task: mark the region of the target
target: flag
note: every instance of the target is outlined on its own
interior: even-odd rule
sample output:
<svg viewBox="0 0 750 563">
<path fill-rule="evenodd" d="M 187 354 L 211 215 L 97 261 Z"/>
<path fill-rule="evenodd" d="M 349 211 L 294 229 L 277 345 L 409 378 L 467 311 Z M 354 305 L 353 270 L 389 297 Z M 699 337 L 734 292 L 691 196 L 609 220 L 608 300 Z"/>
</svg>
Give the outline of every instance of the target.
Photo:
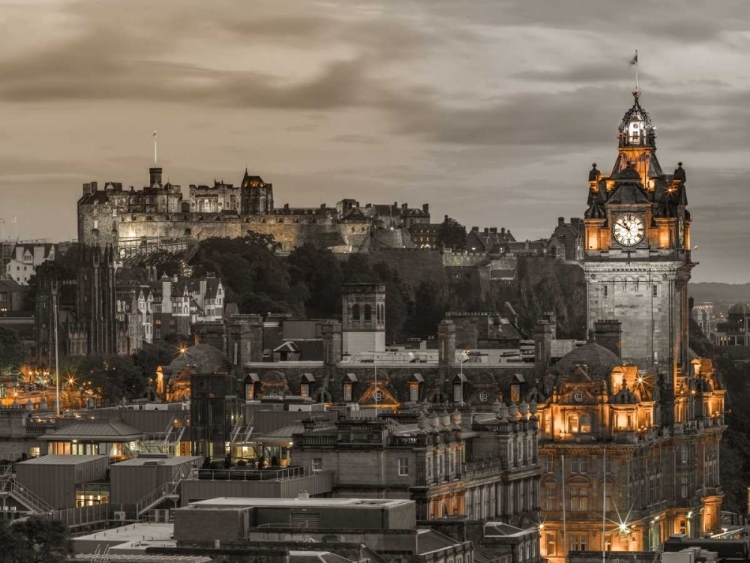
<svg viewBox="0 0 750 563">
<path fill-rule="evenodd" d="M 635 55 L 631 61 L 630 64 L 633 65 L 637 65 L 638 63 L 638 56 L 637 51 L 636 51 Z"/>
</svg>

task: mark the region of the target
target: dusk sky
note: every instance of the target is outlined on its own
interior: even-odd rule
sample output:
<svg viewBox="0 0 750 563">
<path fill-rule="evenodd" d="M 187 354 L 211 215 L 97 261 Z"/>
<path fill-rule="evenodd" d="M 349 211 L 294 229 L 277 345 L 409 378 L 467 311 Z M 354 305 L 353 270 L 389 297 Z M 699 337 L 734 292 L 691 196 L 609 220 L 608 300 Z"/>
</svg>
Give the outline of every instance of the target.
<svg viewBox="0 0 750 563">
<path fill-rule="evenodd" d="M 166 178 L 183 186 L 211 183 L 215 178 L 239 184 L 245 168 L 274 184 L 276 205 L 316 206 L 349 197 L 361 202 L 430 204 L 434 222 L 449 214 L 467 226 L 508 227 L 519 241 L 549 236 L 559 216 L 582 216 L 586 206 L 588 171 L 594 161 L 608 175 L 617 155 L 616 127 L 632 102 L 634 71 L 628 62 L 639 49 L 641 101 L 657 126 L 657 155 L 667 174 L 684 161 L 692 219 L 696 281 L 750 282 L 750 199 L 745 177 L 750 171 L 750 27 L 746 0 L 689 3 L 684 1 L 542 0 L 432 0 L 383 2 L 170 0 L 124 2 L 0 1 L 0 212 L 6 231 L 25 239 L 69 240 L 76 235 L 75 207 L 83 182 L 94 180 L 144 186 L 153 160 L 152 131 L 159 130 L 159 162 Z"/>
</svg>

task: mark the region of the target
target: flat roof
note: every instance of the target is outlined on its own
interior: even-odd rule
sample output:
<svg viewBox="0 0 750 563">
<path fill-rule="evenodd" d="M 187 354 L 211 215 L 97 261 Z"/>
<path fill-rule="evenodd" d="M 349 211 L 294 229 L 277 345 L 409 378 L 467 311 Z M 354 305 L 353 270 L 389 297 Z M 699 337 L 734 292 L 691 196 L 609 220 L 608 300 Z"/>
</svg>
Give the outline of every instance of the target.
<svg viewBox="0 0 750 563">
<path fill-rule="evenodd" d="M 203 458 L 199 456 L 163 456 L 165 457 L 156 456 L 142 455 L 138 457 L 133 458 L 113 464 L 113 467 L 130 466 L 141 466 L 150 465 L 171 466 L 180 465 L 194 461 L 201 461 Z"/>
<path fill-rule="evenodd" d="M 97 546 L 101 549 L 108 545 L 111 550 L 115 550 L 120 554 L 125 554 L 131 558 L 137 555 L 146 555 L 146 549 L 150 547 L 176 547 L 176 540 L 173 539 L 174 523 L 135 523 L 119 527 L 102 530 L 92 534 L 72 538 L 75 552 L 79 554 L 86 553 L 89 561 Z M 174 560 L 174 556 L 167 556 L 173 559 L 163 559 L 167 561 Z"/>
<path fill-rule="evenodd" d="M 348 498 L 320 498 L 300 499 L 278 498 L 254 498 L 232 497 L 221 497 L 190 503 L 189 508 L 199 509 L 222 508 L 269 507 L 290 507 L 326 507 L 335 508 L 348 507 L 357 508 L 390 507 L 408 504 L 414 504 L 414 501 L 403 499 L 370 499 Z"/>
<path fill-rule="evenodd" d="M 105 459 L 109 459 L 107 455 L 61 455 L 54 454 L 50 455 L 46 455 L 20 462 L 21 465 L 80 465 L 94 460 Z"/>
</svg>

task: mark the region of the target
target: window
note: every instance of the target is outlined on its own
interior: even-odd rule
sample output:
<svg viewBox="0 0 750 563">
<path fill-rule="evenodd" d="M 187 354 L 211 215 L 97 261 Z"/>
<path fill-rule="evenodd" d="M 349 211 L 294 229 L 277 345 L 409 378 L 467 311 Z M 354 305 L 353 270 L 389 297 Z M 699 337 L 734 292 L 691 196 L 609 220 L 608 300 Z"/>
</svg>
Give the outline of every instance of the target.
<svg viewBox="0 0 750 563">
<path fill-rule="evenodd" d="M 681 475 L 681 498 L 686 500 L 689 496 L 689 476 L 687 475 Z"/>
<path fill-rule="evenodd" d="M 398 476 L 409 476 L 409 458 L 398 458 Z"/>
<path fill-rule="evenodd" d="M 545 510 L 550 511 L 554 511 L 556 507 L 556 497 L 554 488 L 545 488 Z"/>
<path fill-rule="evenodd" d="M 580 433 L 591 433 L 591 417 L 588 415 L 583 415 L 580 419 Z"/>
<path fill-rule="evenodd" d="M 352 320 L 355 321 L 359 321 L 360 319 L 360 308 L 359 304 L 354 304 L 352 307 Z"/>
<path fill-rule="evenodd" d="M 545 460 L 545 472 L 551 475 L 554 471 L 554 458 L 552 457 L 547 457 Z"/>
<path fill-rule="evenodd" d="M 588 492 L 587 488 L 583 487 L 571 487 L 570 494 L 570 507 L 571 511 L 584 511 L 588 510 Z"/>
<path fill-rule="evenodd" d="M 351 402 L 352 400 L 352 383 L 348 382 L 344 384 L 343 391 L 343 396 L 345 402 Z"/>
<path fill-rule="evenodd" d="M 364 307 L 364 321 L 367 322 L 371 322 L 372 318 L 372 309 L 371 305 L 367 304 Z"/>
<path fill-rule="evenodd" d="M 587 551 L 587 534 L 571 534 L 570 547 L 571 551 Z"/>
<path fill-rule="evenodd" d="M 608 286 L 604 285 L 606 286 L 603 286 L 603 297 L 606 298 L 608 297 Z"/>
<path fill-rule="evenodd" d="M 653 285 L 652 292 L 653 297 L 658 297 L 658 287 L 657 285 Z"/>
<path fill-rule="evenodd" d="M 556 549 L 555 534 L 550 532 L 545 534 L 546 554 L 548 556 L 554 556 L 556 553 Z"/>
<path fill-rule="evenodd" d="M 322 458 L 313 458 L 312 461 L 312 471 L 317 472 L 322 471 Z"/>
<path fill-rule="evenodd" d="M 579 417 L 575 414 L 571 414 L 568 418 L 568 433 L 579 433 Z"/>
<path fill-rule="evenodd" d="M 584 457 L 571 457 L 571 472 L 574 473 L 586 474 L 587 470 L 587 459 Z"/>
</svg>

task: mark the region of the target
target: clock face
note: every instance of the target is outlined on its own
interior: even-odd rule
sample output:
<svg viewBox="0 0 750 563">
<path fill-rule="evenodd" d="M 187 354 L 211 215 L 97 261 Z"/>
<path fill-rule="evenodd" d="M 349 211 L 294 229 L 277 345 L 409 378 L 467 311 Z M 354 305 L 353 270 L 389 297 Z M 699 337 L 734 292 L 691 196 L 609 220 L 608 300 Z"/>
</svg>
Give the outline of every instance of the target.
<svg viewBox="0 0 750 563">
<path fill-rule="evenodd" d="M 634 246 L 643 240 L 645 232 L 645 228 L 643 219 L 641 215 L 634 213 L 625 213 L 616 216 L 613 228 L 613 234 L 616 241 L 623 246 Z"/>
</svg>

